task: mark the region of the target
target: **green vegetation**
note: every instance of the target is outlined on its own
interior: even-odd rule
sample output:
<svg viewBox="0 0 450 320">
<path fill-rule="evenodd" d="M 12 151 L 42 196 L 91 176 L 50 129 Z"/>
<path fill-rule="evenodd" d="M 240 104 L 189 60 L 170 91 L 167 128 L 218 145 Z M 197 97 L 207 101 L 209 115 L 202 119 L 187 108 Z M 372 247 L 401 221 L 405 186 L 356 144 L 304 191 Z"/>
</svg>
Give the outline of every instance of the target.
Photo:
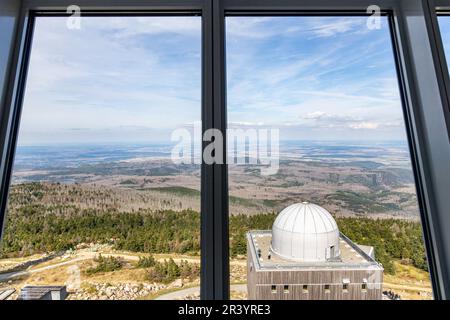
<svg viewBox="0 0 450 320">
<path fill-rule="evenodd" d="M 122 185 L 136 185 L 137 183 L 137 181 L 133 179 L 125 179 L 127 180 L 123 180 L 119 183 Z"/>
<path fill-rule="evenodd" d="M 163 283 L 169 283 L 179 278 L 191 280 L 199 276 L 200 270 L 198 264 L 190 263 L 183 259 L 178 265 L 172 258 L 161 262 L 156 261 L 153 267 L 149 269 L 147 276 L 148 280 L 151 281 Z"/>
<path fill-rule="evenodd" d="M 249 216 L 243 215 L 236 215 L 230 217 L 230 254 L 233 258 L 237 255 L 245 255 L 247 250 L 246 243 L 246 232 L 253 230 L 266 230 L 271 229 L 273 222 L 276 217 L 276 214 L 262 214 L 258 215 Z"/>
<path fill-rule="evenodd" d="M 124 263 L 122 259 L 115 257 L 111 256 L 107 257 L 104 257 L 100 254 L 99 256 L 94 259 L 94 260 L 97 264 L 97 265 L 86 270 L 86 274 L 90 275 L 102 272 L 110 272 L 121 269 L 123 267 Z"/>
<path fill-rule="evenodd" d="M 161 211 L 153 212 L 146 210 L 140 210 L 135 213 L 118 212 L 113 210 L 102 211 L 94 209 L 83 209 L 76 215 L 60 215 L 53 213 L 48 213 L 46 206 L 39 204 L 30 204 L 9 215 L 1 248 L 0 255 L 28 255 L 38 252 L 48 252 L 66 250 L 74 247 L 80 243 L 102 243 L 113 244 L 116 249 L 149 253 L 188 253 L 199 254 L 200 223 L 199 213 L 189 210 L 180 212 L 169 211 Z"/>
<path fill-rule="evenodd" d="M 327 200 L 334 200 L 340 202 L 342 206 L 356 213 L 377 213 L 390 211 L 395 210 L 402 210 L 397 204 L 393 203 L 386 203 L 379 201 L 384 195 L 383 191 L 369 193 L 365 193 L 342 190 L 339 190 L 334 194 L 326 197 Z"/>
<path fill-rule="evenodd" d="M 257 207 L 257 203 L 256 203 L 250 199 L 243 198 L 235 196 L 229 196 L 229 200 L 230 204 L 241 205 L 241 206 L 250 207 Z"/>
<path fill-rule="evenodd" d="M 395 219 L 379 219 L 357 218 L 336 218 L 340 231 L 356 243 L 364 245 L 369 245 L 375 247 L 375 256 L 377 260 L 382 263 L 386 273 L 395 274 L 395 268 L 392 260 L 400 260 L 405 263 L 412 265 L 423 270 L 428 271 L 428 269 L 423 241 L 421 226 L 419 222 L 415 222 Z"/>
<path fill-rule="evenodd" d="M 40 252 L 53 252 L 74 248 L 81 243 L 101 243 L 113 245 L 115 249 L 147 253 L 161 253 L 200 254 L 200 216 L 198 212 L 187 210 L 177 212 L 172 210 L 158 211 L 142 209 L 132 212 L 121 212 L 111 206 L 97 208 L 81 209 L 65 199 L 75 195 L 83 199 L 82 189 L 67 189 L 68 195 L 61 196 L 58 203 L 45 201 L 48 195 L 56 192 L 58 186 L 65 190 L 66 186 L 48 185 L 33 183 L 11 188 L 7 222 L 0 252 L 0 257 L 22 256 Z M 422 238 L 420 222 L 391 219 L 347 218 L 336 218 L 341 231 L 356 243 L 374 246 L 377 260 L 382 263 L 387 273 L 395 273 L 393 261 L 398 260 L 427 271 L 427 266 Z M 246 232 L 250 230 L 266 230 L 271 228 L 275 214 L 260 214 L 251 216 L 239 215 L 230 217 L 230 253 L 233 257 L 246 254 Z M 169 261 L 161 266 L 152 257 L 140 259 L 138 267 L 153 269 L 152 274 L 157 278 L 172 279 L 174 273 L 190 273 L 179 266 L 179 270 Z M 116 261 L 99 258 L 97 272 L 102 272 L 113 266 L 117 266 Z M 367 200 L 358 194 L 343 193 L 354 201 L 356 206 Z M 95 202 L 95 195 L 90 194 L 89 201 Z"/>
<path fill-rule="evenodd" d="M 426 271 L 428 270 L 422 236 L 422 230 L 419 222 L 393 219 L 346 218 L 336 218 L 340 231 L 356 243 L 364 245 L 369 245 L 375 247 L 375 254 L 377 261 L 383 264 L 385 271 L 390 274 L 395 273 L 394 260 L 400 260 L 406 264 L 411 264 L 416 267 Z M 275 214 L 262 214 L 253 216 L 237 216 L 231 217 L 230 224 L 230 240 L 231 246 L 230 251 L 232 256 L 241 255 L 246 254 L 246 243 L 245 232 L 249 230 L 261 230 L 270 229 L 276 216 Z"/>
<path fill-rule="evenodd" d="M 171 187 L 166 187 L 148 188 L 145 190 L 149 190 L 161 192 L 173 194 L 179 196 L 200 197 L 200 191 L 190 188 L 178 186 L 169 186 Z M 234 196 L 230 196 L 229 199 L 231 204 L 241 205 L 248 207 L 256 207 L 257 203 L 249 199 Z"/>
<path fill-rule="evenodd" d="M 149 256 L 147 257 L 139 257 L 139 262 L 138 260 L 137 267 L 140 268 L 147 268 L 155 266 L 156 262 L 155 258 L 153 256 Z"/>
<path fill-rule="evenodd" d="M 153 190 L 156 191 L 169 193 L 181 196 L 186 196 L 199 197 L 200 195 L 200 191 L 190 188 L 178 186 L 171 186 L 169 187 L 168 187 L 149 188 L 149 190 Z"/>
</svg>

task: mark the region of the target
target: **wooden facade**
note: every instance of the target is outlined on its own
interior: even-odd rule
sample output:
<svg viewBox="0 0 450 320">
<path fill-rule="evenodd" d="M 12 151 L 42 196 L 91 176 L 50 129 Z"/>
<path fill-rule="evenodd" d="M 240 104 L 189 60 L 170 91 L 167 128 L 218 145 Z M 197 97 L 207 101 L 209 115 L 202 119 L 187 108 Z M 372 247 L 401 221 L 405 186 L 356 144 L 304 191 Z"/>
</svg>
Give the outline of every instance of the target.
<svg viewBox="0 0 450 320">
<path fill-rule="evenodd" d="M 383 269 L 372 265 L 353 267 L 355 266 L 332 268 L 328 268 L 321 266 L 316 267 L 282 268 L 261 268 L 258 263 L 256 255 L 252 253 L 250 241 L 248 237 L 247 250 L 247 281 L 248 299 L 253 300 L 380 300 L 382 296 Z"/>
</svg>

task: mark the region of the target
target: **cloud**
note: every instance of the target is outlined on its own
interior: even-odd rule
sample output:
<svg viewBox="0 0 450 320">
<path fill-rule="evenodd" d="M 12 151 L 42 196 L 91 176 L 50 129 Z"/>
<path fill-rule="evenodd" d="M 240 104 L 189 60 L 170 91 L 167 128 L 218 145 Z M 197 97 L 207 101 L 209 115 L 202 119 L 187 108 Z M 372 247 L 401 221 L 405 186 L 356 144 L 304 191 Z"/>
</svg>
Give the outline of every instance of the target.
<svg viewBox="0 0 450 320">
<path fill-rule="evenodd" d="M 357 123 L 353 123 L 349 124 L 349 127 L 355 129 L 377 129 L 379 126 L 379 124 L 371 122 L 355 122 Z"/>
<path fill-rule="evenodd" d="M 319 37 L 331 37 L 341 33 L 348 33 L 358 28 L 360 30 L 362 22 L 360 19 L 354 20 L 356 19 L 348 19 L 342 18 L 340 19 L 336 19 L 333 21 L 326 23 L 322 21 L 314 21 L 313 26 L 310 30 L 313 34 Z"/>
<path fill-rule="evenodd" d="M 355 137 L 355 130 L 369 138 L 383 138 L 400 139 L 404 137 L 404 123 L 397 120 L 403 117 L 394 58 L 392 54 L 390 34 L 386 18 L 382 17 L 382 28 L 373 32 L 367 29 L 365 17 L 343 17 L 339 18 L 319 17 L 273 17 L 269 20 L 257 19 L 253 20 L 240 17 L 232 21 L 237 32 L 227 34 L 227 88 L 228 118 L 231 122 L 263 123 L 267 125 L 286 129 L 293 138 L 298 136 L 310 138 L 326 136 L 337 139 Z"/>
<path fill-rule="evenodd" d="M 333 37 L 340 34 L 351 35 L 363 35 L 369 33 L 371 30 L 367 28 L 367 17 L 321 17 L 314 16 L 310 17 L 226 17 L 226 30 L 228 38 L 236 37 L 240 37 L 258 40 L 277 37 L 304 37 L 309 39 L 320 38 Z M 382 21 L 382 28 L 387 25 L 386 21 Z"/>
<path fill-rule="evenodd" d="M 327 116 L 325 112 L 320 111 L 316 111 L 311 113 L 306 114 L 303 118 L 309 120 L 315 120 L 323 118 L 323 117 Z"/>
<path fill-rule="evenodd" d="M 396 119 L 389 121 L 374 121 L 371 116 L 367 117 L 362 116 L 358 117 L 350 114 L 330 114 L 325 112 L 319 111 L 314 111 L 316 112 L 309 113 L 301 117 L 301 119 L 307 121 L 301 124 L 311 127 L 340 128 L 347 128 L 357 130 L 375 130 L 385 128 L 401 128 L 403 124 L 400 120 Z"/>
<path fill-rule="evenodd" d="M 67 30 L 64 18 L 39 17 L 37 21 L 21 126 L 21 138 L 51 140 L 53 136 L 70 139 L 133 139 L 162 137 L 173 128 L 201 120 L 201 17 L 83 17 L 81 30 Z M 356 130 L 377 136 L 398 137 L 403 126 L 402 111 L 388 30 L 385 22 L 381 30 L 368 34 L 364 17 L 226 17 L 227 47 L 227 107 L 229 126 L 266 126 L 288 128 L 293 136 L 306 130 L 315 136 L 321 136 L 323 132 L 337 139 L 353 135 Z M 86 130 L 70 130 L 66 128 L 78 128 Z"/>
<path fill-rule="evenodd" d="M 67 139 L 72 139 L 77 131 L 71 131 L 66 128 L 85 128 L 91 131 L 92 139 L 96 139 L 95 134 L 102 135 L 95 130 L 116 130 L 115 135 L 131 131 L 130 126 L 139 126 L 164 129 L 179 126 L 186 122 L 199 120 L 201 116 L 201 27 L 200 17 L 180 17 L 174 18 L 158 17 L 123 17 L 119 18 L 103 17 L 87 17 L 82 19 L 81 30 L 68 30 L 65 25 L 65 18 L 49 17 L 37 18 L 21 124 L 20 141 L 38 140 L 35 132 L 56 131 L 66 135 Z M 45 139 L 53 139 L 46 134 Z"/>
</svg>

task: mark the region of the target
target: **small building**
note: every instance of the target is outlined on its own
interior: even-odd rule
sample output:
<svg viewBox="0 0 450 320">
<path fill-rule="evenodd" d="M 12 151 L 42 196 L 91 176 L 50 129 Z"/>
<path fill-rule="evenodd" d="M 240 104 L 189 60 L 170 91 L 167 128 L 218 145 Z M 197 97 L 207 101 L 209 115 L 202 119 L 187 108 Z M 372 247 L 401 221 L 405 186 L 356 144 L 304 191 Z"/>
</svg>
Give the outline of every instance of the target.
<svg viewBox="0 0 450 320">
<path fill-rule="evenodd" d="M 382 296 L 383 267 L 375 259 L 373 247 L 367 246 L 358 246 L 343 234 L 339 232 L 336 222 L 330 213 L 322 207 L 306 202 L 292 205 L 281 211 L 270 230 L 251 231 L 247 233 L 247 283 L 248 299 L 257 300 L 323 300 L 327 299 L 338 300 L 380 300 Z"/>
<path fill-rule="evenodd" d="M 26 286 L 22 288 L 18 298 L 18 300 L 65 300 L 68 294 L 67 291 L 66 286 Z"/>
<path fill-rule="evenodd" d="M 11 297 L 11 296 L 16 290 L 14 288 L 10 288 L 8 289 L 0 290 L 0 300 L 6 300 Z"/>
</svg>

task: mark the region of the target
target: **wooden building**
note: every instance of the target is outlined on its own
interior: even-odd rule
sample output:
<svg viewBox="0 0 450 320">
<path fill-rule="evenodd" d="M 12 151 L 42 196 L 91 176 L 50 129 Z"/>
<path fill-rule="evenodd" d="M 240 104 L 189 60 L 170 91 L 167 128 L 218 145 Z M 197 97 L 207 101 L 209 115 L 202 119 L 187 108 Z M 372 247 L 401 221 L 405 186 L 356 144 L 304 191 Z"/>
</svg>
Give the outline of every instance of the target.
<svg viewBox="0 0 450 320">
<path fill-rule="evenodd" d="M 17 300 L 65 300 L 68 294 L 67 291 L 66 286 L 32 286 L 28 285 L 21 289 L 20 294 Z"/>
<path fill-rule="evenodd" d="M 366 246 L 358 246 L 345 236 L 339 232 L 332 216 L 324 209 L 318 206 L 304 203 L 295 205 L 296 208 L 289 207 L 282 211 L 275 221 L 272 230 L 258 231 L 252 231 L 247 234 L 247 281 L 248 299 L 255 300 L 378 300 L 382 298 L 383 267 L 375 261 L 372 247 Z M 315 225 L 307 225 L 311 220 Z M 283 212 L 289 208 L 288 212 Z"/>
</svg>

